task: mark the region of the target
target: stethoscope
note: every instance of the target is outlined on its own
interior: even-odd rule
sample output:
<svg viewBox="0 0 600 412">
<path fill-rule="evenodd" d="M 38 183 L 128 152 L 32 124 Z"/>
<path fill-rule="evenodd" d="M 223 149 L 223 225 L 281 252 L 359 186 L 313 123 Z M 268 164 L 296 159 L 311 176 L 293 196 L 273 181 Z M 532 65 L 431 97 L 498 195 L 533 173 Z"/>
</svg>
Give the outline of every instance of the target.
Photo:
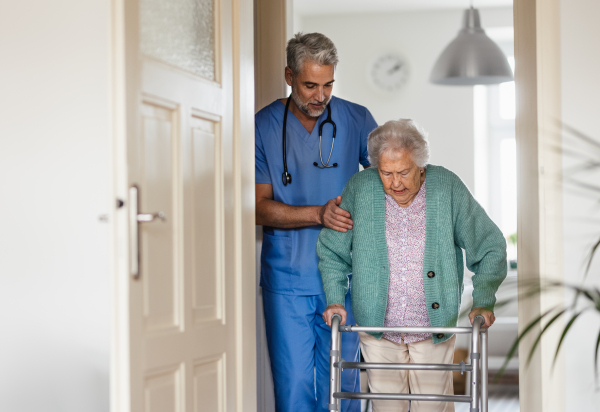
<svg viewBox="0 0 600 412">
<path fill-rule="evenodd" d="M 319 153 L 321 165 L 316 162 L 313 163 L 313 165 L 322 169 L 326 168 L 337 167 L 337 163 L 329 165 L 336 137 L 336 126 L 331 117 L 331 109 L 329 103 L 327 106 L 327 117 L 319 126 Z M 292 183 L 292 179 L 291 175 L 288 171 L 287 166 L 286 143 L 286 132 L 287 118 L 290 102 L 292 98 L 290 94 L 287 100 L 284 114 L 283 127 L 283 156 L 284 172 L 282 175 L 282 179 L 284 186 Z M 322 155 L 321 146 L 323 126 L 328 123 L 333 126 L 333 133 L 332 144 L 329 156 L 326 163 L 323 162 Z"/>
</svg>

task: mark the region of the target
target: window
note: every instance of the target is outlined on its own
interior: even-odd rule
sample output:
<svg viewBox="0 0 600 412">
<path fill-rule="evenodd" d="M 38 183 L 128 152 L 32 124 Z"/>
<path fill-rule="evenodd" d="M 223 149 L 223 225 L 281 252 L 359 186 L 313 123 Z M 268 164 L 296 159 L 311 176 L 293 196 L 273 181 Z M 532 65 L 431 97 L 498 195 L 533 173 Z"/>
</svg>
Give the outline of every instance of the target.
<svg viewBox="0 0 600 412">
<path fill-rule="evenodd" d="M 517 193 L 515 123 L 515 82 L 507 82 L 499 85 L 485 86 L 476 86 L 474 91 L 475 123 L 475 173 L 476 177 L 475 196 L 502 231 L 508 242 L 508 257 L 511 262 L 511 269 L 516 269 Z M 514 69 L 514 56 L 509 56 L 509 62 Z"/>
</svg>

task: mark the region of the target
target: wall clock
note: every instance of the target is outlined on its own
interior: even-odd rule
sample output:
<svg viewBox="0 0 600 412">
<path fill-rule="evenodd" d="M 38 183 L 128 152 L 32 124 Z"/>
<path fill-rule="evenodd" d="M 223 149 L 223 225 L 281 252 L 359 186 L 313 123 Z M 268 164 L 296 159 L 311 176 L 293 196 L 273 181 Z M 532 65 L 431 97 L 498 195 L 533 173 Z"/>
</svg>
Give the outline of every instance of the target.
<svg viewBox="0 0 600 412">
<path fill-rule="evenodd" d="M 404 57 L 397 53 L 389 52 L 391 53 L 384 53 L 376 57 L 369 63 L 367 75 L 371 84 L 376 90 L 389 93 L 393 93 L 401 90 L 408 80 L 409 70 L 407 62 Z"/>
</svg>

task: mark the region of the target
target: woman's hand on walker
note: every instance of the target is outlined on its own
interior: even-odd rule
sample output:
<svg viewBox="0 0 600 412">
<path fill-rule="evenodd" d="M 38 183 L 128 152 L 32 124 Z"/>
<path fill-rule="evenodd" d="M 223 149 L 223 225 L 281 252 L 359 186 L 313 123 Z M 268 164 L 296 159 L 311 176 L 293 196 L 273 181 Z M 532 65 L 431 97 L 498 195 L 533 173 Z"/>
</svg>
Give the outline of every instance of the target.
<svg viewBox="0 0 600 412">
<path fill-rule="evenodd" d="M 492 311 L 485 307 L 477 307 L 473 308 L 469 314 L 469 318 L 472 326 L 475 316 L 480 315 L 485 319 L 485 323 L 481 326 L 484 328 L 489 328 L 495 321 L 495 315 Z"/>
<path fill-rule="evenodd" d="M 331 319 L 334 314 L 338 314 L 342 317 L 340 323 L 342 325 L 346 323 L 347 313 L 343 305 L 339 304 L 333 304 L 329 305 L 323 313 L 323 319 L 330 328 L 331 326 Z"/>
</svg>

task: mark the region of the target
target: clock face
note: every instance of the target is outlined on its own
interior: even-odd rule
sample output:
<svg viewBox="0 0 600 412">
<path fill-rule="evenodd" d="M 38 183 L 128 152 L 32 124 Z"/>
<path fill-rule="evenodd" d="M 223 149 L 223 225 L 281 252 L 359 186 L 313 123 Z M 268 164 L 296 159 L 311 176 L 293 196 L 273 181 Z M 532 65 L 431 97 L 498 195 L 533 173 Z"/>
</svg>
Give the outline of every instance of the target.
<svg viewBox="0 0 600 412">
<path fill-rule="evenodd" d="M 393 53 L 387 53 L 379 56 L 372 61 L 370 66 L 368 75 L 373 85 L 378 90 L 390 93 L 400 90 L 405 84 L 408 78 L 408 66 L 406 60 L 400 55 Z"/>
</svg>

